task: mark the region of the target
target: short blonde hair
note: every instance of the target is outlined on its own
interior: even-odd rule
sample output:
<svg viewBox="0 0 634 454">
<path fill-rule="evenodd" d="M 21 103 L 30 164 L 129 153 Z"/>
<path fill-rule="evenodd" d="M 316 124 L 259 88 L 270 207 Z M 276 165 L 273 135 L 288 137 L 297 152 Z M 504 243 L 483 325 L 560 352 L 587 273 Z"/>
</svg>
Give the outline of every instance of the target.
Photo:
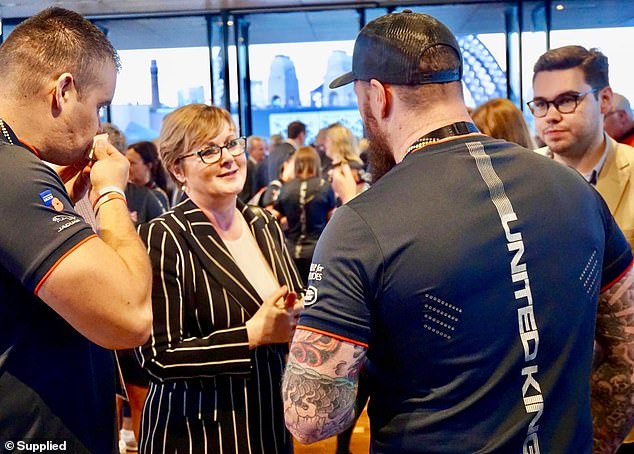
<svg viewBox="0 0 634 454">
<path fill-rule="evenodd" d="M 351 130 L 338 123 L 336 123 L 328 127 L 327 136 L 330 139 L 333 149 L 329 150 L 330 154 L 335 162 L 338 160 L 353 161 L 363 163 L 359 156 L 359 152 L 357 140 L 351 131 Z"/>
<path fill-rule="evenodd" d="M 228 125 L 232 130 L 236 130 L 231 114 L 223 108 L 201 104 L 191 104 L 179 108 L 164 117 L 159 138 L 159 152 L 164 165 L 175 182 L 179 183 L 172 170 L 180 157 L 186 154 L 195 147 L 204 145 L 206 142 L 220 134 L 222 128 Z"/>
<path fill-rule="evenodd" d="M 494 98 L 476 108 L 471 115 L 474 122 L 481 132 L 494 138 L 506 140 L 520 145 L 531 150 L 535 148 L 535 144 L 522 113 L 510 100 L 502 98 Z"/>
<path fill-rule="evenodd" d="M 317 151 L 312 146 L 305 146 L 300 148 L 299 148 L 295 154 L 295 173 L 296 177 L 304 179 L 316 176 L 321 176 L 321 160 Z"/>
</svg>

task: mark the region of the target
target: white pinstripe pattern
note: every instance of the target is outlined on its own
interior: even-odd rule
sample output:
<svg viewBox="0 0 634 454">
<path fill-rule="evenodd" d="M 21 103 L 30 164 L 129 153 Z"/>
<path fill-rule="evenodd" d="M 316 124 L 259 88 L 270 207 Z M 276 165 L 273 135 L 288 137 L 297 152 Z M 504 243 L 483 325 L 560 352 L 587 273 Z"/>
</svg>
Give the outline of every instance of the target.
<svg viewBox="0 0 634 454">
<path fill-rule="evenodd" d="M 237 269 L 237 265 L 209 223 L 191 201 L 185 201 L 172 211 L 139 228 L 140 236 L 146 243 L 154 268 L 153 302 L 154 318 L 151 339 L 139 350 L 143 365 L 153 378 L 144 410 L 140 452 L 166 452 L 283 453 L 292 451 L 291 440 L 284 426 L 280 387 L 287 345 L 268 346 L 249 351 L 245 323 L 261 304 L 260 297 Z M 276 220 L 263 212 L 242 208 L 246 220 L 279 282 L 296 291 L 301 290 L 301 280 L 286 249 L 282 232 Z"/>
</svg>

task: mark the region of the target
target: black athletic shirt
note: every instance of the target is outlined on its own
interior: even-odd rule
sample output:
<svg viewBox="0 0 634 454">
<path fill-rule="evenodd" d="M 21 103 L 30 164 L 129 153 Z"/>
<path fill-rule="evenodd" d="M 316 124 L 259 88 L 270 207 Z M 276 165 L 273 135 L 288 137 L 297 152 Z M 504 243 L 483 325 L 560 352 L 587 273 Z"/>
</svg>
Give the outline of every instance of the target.
<svg viewBox="0 0 634 454">
<path fill-rule="evenodd" d="M 526 452 L 590 454 L 592 447 L 589 382 L 598 294 L 631 267 L 632 252 L 599 194 L 575 171 L 515 145 L 478 135 L 437 143 L 408 156 L 367 191 L 336 211 L 317 244 L 300 327 L 369 347 L 367 367 L 372 389 L 370 408 L 373 453 L 519 453 Z"/>
<path fill-rule="evenodd" d="M 29 147 L 13 145 L 0 141 L 0 180 L 2 184 L 0 201 L 0 280 L 0 447 L 7 441 L 44 442 L 66 442 L 66 453 L 112 453 L 115 445 L 114 384 L 115 379 L 113 354 L 87 340 L 36 296 L 39 286 L 66 254 L 95 235 L 89 225 L 76 213 L 61 181 L 55 172 L 40 160 Z"/>
</svg>

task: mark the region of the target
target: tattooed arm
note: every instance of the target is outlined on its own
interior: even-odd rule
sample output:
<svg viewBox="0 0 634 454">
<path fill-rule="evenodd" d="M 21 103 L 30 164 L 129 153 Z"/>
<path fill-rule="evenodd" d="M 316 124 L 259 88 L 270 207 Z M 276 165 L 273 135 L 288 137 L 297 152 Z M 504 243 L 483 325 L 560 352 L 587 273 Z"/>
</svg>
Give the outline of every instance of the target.
<svg viewBox="0 0 634 454">
<path fill-rule="evenodd" d="M 591 381 L 591 395 L 594 431 L 594 454 L 614 453 L 630 430 L 634 421 L 634 271 L 632 267 L 624 276 L 600 296 L 595 337 L 596 343 L 596 354 Z"/>
<path fill-rule="evenodd" d="M 283 380 L 282 387 L 286 425 L 292 434 L 302 443 L 311 443 L 334 435 L 344 430 L 355 421 L 355 402 L 357 393 L 359 374 L 366 356 L 366 348 L 361 346 L 299 328 L 296 332 L 290 350 L 289 358 Z"/>
</svg>

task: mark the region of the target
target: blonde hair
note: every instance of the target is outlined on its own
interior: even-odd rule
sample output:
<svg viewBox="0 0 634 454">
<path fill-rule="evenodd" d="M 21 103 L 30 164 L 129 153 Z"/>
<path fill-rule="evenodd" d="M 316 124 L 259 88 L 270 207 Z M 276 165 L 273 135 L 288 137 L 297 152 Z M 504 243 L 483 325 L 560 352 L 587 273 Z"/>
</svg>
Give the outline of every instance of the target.
<svg viewBox="0 0 634 454">
<path fill-rule="evenodd" d="M 330 140 L 332 147 L 329 147 L 329 153 L 334 162 L 341 161 L 354 161 L 359 163 L 363 163 L 359 156 L 359 151 L 356 137 L 352 134 L 351 130 L 338 123 L 336 123 L 328 127 L 327 136 Z"/>
<path fill-rule="evenodd" d="M 208 141 L 218 135 L 227 124 L 232 130 L 236 129 L 231 116 L 229 112 L 222 108 L 203 104 L 191 104 L 179 108 L 164 117 L 159 138 L 159 152 L 164 165 L 175 182 L 179 183 L 172 170 L 174 166 L 182 155 L 189 153 L 194 147 L 203 145 Z"/>
<path fill-rule="evenodd" d="M 531 149 L 536 148 L 535 144 L 522 113 L 510 100 L 502 98 L 494 98 L 476 108 L 471 115 L 476 125 L 481 132 L 494 138 L 506 140 L 520 145 L 526 148 Z"/>
<path fill-rule="evenodd" d="M 321 160 L 317 151 L 312 146 L 306 146 L 298 149 L 295 155 L 295 163 L 294 165 L 296 178 L 305 179 L 316 176 L 321 176 Z"/>
</svg>

